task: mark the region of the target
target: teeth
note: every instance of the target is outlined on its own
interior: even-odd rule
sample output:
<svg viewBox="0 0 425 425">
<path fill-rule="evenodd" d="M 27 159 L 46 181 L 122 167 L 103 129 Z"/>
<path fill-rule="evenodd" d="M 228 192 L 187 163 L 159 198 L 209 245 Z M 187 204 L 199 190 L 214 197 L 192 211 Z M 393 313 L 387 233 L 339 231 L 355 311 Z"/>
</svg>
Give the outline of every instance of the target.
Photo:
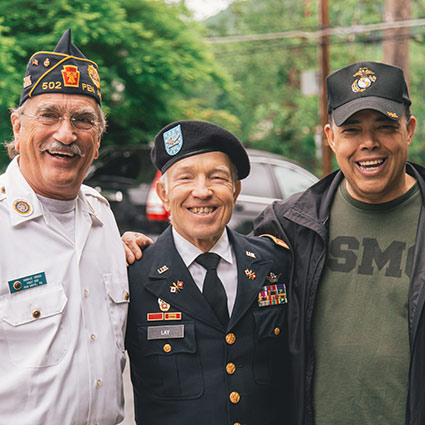
<svg viewBox="0 0 425 425">
<path fill-rule="evenodd" d="M 383 159 L 378 159 L 380 160 L 359 161 L 358 163 L 361 169 L 370 170 L 376 169 L 381 165 L 382 165 L 384 161 Z"/>
<path fill-rule="evenodd" d="M 190 211 L 196 214 L 209 214 L 213 212 L 214 210 L 214 208 L 212 207 L 196 207 L 194 208 L 190 208 Z"/>
<path fill-rule="evenodd" d="M 70 152 L 60 151 L 49 150 L 48 152 L 52 155 L 58 155 L 72 157 L 74 156 L 74 153 Z"/>
</svg>

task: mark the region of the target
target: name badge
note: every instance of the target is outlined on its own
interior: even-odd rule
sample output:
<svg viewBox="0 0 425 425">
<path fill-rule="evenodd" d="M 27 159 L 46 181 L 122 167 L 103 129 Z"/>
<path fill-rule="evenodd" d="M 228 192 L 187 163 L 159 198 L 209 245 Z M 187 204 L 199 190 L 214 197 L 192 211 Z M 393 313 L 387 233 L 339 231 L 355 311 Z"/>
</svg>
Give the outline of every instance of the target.
<svg viewBox="0 0 425 425">
<path fill-rule="evenodd" d="M 184 338 L 184 325 L 171 325 L 169 326 L 152 326 L 148 327 L 148 333 L 147 338 L 148 340 L 165 339 Z"/>
<path fill-rule="evenodd" d="M 44 271 L 39 273 L 35 274 L 8 281 L 9 289 L 11 293 L 21 292 L 21 291 L 47 284 L 46 277 Z"/>
</svg>

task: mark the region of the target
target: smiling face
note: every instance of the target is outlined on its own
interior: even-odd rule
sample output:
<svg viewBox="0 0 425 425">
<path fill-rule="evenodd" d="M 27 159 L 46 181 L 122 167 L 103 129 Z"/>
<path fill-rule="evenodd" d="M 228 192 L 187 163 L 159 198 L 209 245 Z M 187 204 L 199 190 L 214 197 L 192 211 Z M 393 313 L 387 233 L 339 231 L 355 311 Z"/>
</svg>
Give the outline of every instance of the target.
<svg viewBox="0 0 425 425">
<path fill-rule="evenodd" d="M 354 114 L 339 127 L 334 124 L 325 126 L 325 131 L 330 146 L 335 154 L 338 164 L 346 179 L 347 189 L 352 197 L 363 202 L 372 203 L 381 203 L 390 201 L 402 195 L 414 184 L 415 180 L 406 173 L 406 163 L 408 155 L 408 148 L 413 138 L 416 122 L 413 116 L 407 124 L 404 115 L 397 121 L 393 121 L 375 110 L 363 110 Z"/>
<path fill-rule="evenodd" d="M 22 115 L 12 114 L 11 118 L 16 144 L 16 148 L 19 153 L 19 167 L 24 177 L 36 193 L 46 197 L 58 199 L 72 199 L 77 196 L 80 186 L 93 159 L 97 158 L 100 144 L 100 132 L 96 126 L 89 130 L 77 130 L 71 124 L 69 118 L 77 114 L 98 121 L 96 101 L 88 96 L 78 95 L 54 94 L 43 94 L 30 99 L 26 103 Z M 67 117 L 56 125 L 50 126 L 44 124 L 32 116 L 48 115 L 52 113 Z"/>
<path fill-rule="evenodd" d="M 218 241 L 231 217 L 234 205 L 240 191 L 240 181 L 236 181 L 232 173 L 233 168 L 229 157 L 221 152 L 211 152 L 188 157 L 177 162 L 167 170 L 166 175 L 168 191 L 164 182 L 159 181 L 156 188 L 158 195 L 162 200 L 167 211 L 171 212 L 171 222 L 174 228 L 180 235 L 203 251 L 208 251 Z"/>
</svg>

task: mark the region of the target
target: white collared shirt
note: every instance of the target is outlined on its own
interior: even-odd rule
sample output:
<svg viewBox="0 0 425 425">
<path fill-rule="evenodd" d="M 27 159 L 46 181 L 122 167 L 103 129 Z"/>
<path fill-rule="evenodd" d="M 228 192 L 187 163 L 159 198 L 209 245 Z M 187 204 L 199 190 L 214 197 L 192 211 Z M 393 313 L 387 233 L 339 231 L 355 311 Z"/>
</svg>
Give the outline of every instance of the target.
<svg viewBox="0 0 425 425">
<path fill-rule="evenodd" d="M 106 201 L 93 189 L 82 185 L 75 206 L 75 241 L 71 240 L 49 210 L 43 206 L 21 173 L 15 158 L 0 179 L 0 383 L 0 424 L 27 425 L 112 425 L 120 422 L 123 417 L 122 371 L 125 363 L 124 348 L 124 335 L 128 302 L 128 286 L 124 252 L 114 217 Z M 17 280 L 24 283 L 13 288 L 13 283 Z"/>
<path fill-rule="evenodd" d="M 236 298 L 238 277 L 236 258 L 228 237 L 227 231 L 225 229 L 215 245 L 208 251 L 218 254 L 221 258 L 217 268 L 217 274 L 222 283 L 226 291 L 229 316 L 231 316 Z M 180 235 L 173 227 L 172 229 L 174 241 L 177 250 L 201 292 L 203 291 L 203 284 L 206 273 L 206 269 L 194 261 L 198 256 L 203 253 L 200 249 L 195 246 Z"/>
</svg>

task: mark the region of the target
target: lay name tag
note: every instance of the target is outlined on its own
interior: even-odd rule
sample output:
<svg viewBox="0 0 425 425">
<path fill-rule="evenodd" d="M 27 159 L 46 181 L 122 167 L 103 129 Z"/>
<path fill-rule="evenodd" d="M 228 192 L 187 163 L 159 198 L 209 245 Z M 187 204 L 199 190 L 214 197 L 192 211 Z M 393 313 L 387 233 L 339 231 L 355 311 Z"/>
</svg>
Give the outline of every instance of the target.
<svg viewBox="0 0 425 425">
<path fill-rule="evenodd" d="M 44 271 L 39 273 L 35 274 L 8 281 L 9 289 L 11 293 L 21 292 L 21 291 L 47 284 L 46 277 Z"/>
<path fill-rule="evenodd" d="M 148 327 L 148 332 L 147 339 L 150 340 L 162 339 L 179 338 L 184 338 L 184 325 L 172 325 L 168 326 L 152 326 Z"/>
</svg>

